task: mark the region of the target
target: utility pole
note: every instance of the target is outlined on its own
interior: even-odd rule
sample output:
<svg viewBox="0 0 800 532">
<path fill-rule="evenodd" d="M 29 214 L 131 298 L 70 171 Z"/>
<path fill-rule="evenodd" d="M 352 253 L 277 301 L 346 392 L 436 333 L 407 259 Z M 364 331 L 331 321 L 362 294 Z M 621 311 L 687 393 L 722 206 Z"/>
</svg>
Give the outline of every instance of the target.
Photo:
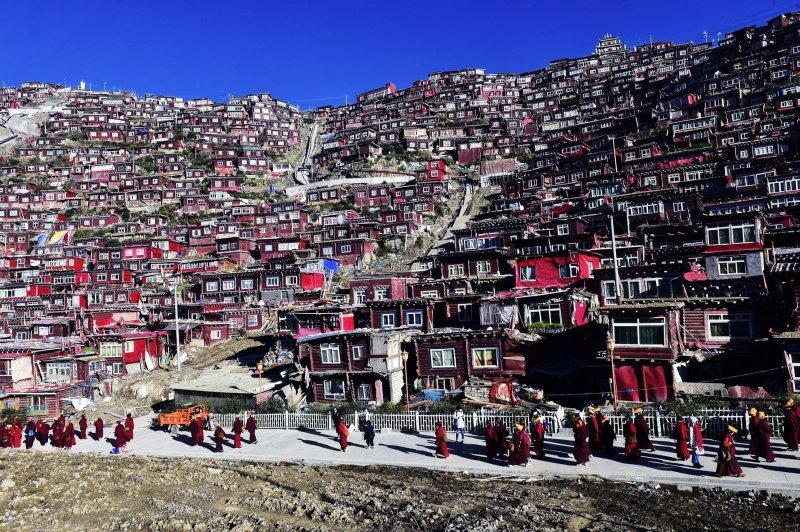
<svg viewBox="0 0 800 532">
<path fill-rule="evenodd" d="M 181 371 L 181 364 L 180 341 L 179 326 L 178 303 L 178 280 L 179 279 L 175 278 L 174 287 L 174 297 L 175 319 L 176 352 L 177 362 L 177 369 L 180 374 Z"/>
<path fill-rule="evenodd" d="M 616 154 L 615 142 L 615 138 L 616 137 L 612 136 L 612 155 L 614 162 L 614 169 L 616 174 L 618 171 L 618 166 Z"/>
<path fill-rule="evenodd" d="M 612 209 L 612 213 L 610 217 L 610 222 L 612 245 L 612 254 L 614 270 L 615 283 L 617 299 L 618 304 L 622 303 L 623 297 L 621 282 L 618 269 L 618 264 L 616 242 L 614 223 L 614 219 L 613 206 Z"/>
</svg>

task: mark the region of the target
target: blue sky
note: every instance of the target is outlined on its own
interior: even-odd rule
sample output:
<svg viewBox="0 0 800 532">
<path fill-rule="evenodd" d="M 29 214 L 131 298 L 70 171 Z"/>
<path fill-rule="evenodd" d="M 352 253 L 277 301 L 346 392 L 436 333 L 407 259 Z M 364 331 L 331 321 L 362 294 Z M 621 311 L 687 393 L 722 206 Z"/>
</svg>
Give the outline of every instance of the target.
<svg viewBox="0 0 800 532">
<path fill-rule="evenodd" d="M 619 35 L 630 46 L 653 40 L 703 41 L 705 29 L 713 39 L 716 33 L 764 21 L 782 12 L 800 10 L 800 0 L 713 0 L 652 2 L 643 0 L 558 1 L 520 0 L 472 1 L 308 0 L 211 2 L 206 0 L 102 1 L 41 0 L 34 3 L 9 1 L 2 6 L 0 81 L 12 85 L 28 79 L 76 84 L 83 78 L 96 89 L 117 87 L 147 93 L 226 99 L 227 95 L 265 91 L 305 108 L 328 104 L 343 104 L 348 97 L 392 81 L 402 88 L 434 71 L 476 67 L 486 68 L 488 72 L 516 72 L 536 69 L 557 58 L 591 54 L 597 39 L 607 32 Z"/>
</svg>

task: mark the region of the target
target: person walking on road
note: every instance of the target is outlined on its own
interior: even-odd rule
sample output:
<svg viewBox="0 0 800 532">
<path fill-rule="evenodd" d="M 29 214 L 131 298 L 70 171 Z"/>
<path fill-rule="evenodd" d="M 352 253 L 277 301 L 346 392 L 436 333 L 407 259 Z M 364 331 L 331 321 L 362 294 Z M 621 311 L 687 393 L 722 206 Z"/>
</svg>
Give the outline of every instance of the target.
<svg viewBox="0 0 800 532">
<path fill-rule="evenodd" d="M 539 458 L 545 458 L 545 453 L 544 448 L 545 430 L 542 417 L 540 416 L 533 419 L 533 424 L 531 428 L 531 438 L 533 445 L 534 454 Z"/>
<path fill-rule="evenodd" d="M 790 398 L 784 405 L 785 412 L 784 415 L 784 426 L 783 435 L 789 451 L 797 451 L 800 443 L 800 412 L 796 407 L 794 400 Z"/>
<path fill-rule="evenodd" d="M 94 423 L 95 430 L 94 434 L 94 438 L 97 442 L 102 439 L 104 434 L 104 423 L 102 418 L 98 417 Z"/>
<path fill-rule="evenodd" d="M 128 439 L 128 441 L 132 441 L 134 434 L 134 421 L 131 414 L 129 412 L 126 416 L 124 424 L 126 432 L 126 436 Z"/>
<path fill-rule="evenodd" d="M 455 441 L 459 443 L 459 435 L 461 438 L 460 442 L 463 444 L 465 439 L 465 424 L 464 413 L 462 408 L 458 408 L 454 414 Z"/>
<path fill-rule="evenodd" d="M 700 463 L 699 456 L 704 453 L 702 431 L 698 419 L 693 415 L 688 418 L 686 423 L 689 436 L 689 446 L 691 454 L 692 463 L 694 468 L 700 468 L 704 467 Z"/>
<path fill-rule="evenodd" d="M 226 435 L 224 431 L 220 425 L 216 423 L 216 427 L 214 433 L 215 448 L 215 452 L 223 452 L 223 443 L 225 439 Z"/>
<path fill-rule="evenodd" d="M 442 421 L 437 421 L 436 423 L 435 440 L 436 448 L 434 452 L 434 456 L 444 458 L 449 458 L 449 451 L 447 445 L 447 433 L 443 425 Z"/>
<path fill-rule="evenodd" d="M 120 452 L 124 453 L 128 452 L 127 445 L 128 440 L 127 440 L 125 428 L 121 421 L 117 419 L 117 423 L 114 430 L 115 440 L 115 444 L 116 454 L 120 453 Z"/>
<path fill-rule="evenodd" d="M 649 435 L 650 428 L 643 414 L 642 408 L 637 408 L 634 412 L 636 416 L 634 424 L 636 428 L 636 434 L 639 450 L 647 450 L 653 452 L 655 449 Z"/>
<path fill-rule="evenodd" d="M 682 461 L 689 459 L 691 455 L 688 448 L 689 436 L 689 432 L 688 428 L 683 420 L 679 419 L 676 424 L 674 432 L 674 437 L 676 441 L 676 454 L 678 459 Z"/>
<path fill-rule="evenodd" d="M 625 425 L 624 423 L 623 433 L 625 440 L 625 449 L 624 453 L 626 459 L 631 460 L 637 459 L 641 457 L 638 439 L 638 432 L 636 427 L 629 414 L 625 419 Z"/>
<path fill-rule="evenodd" d="M 87 438 L 87 434 L 88 422 L 85 415 L 81 415 L 81 417 L 79 421 L 79 438 L 81 439 L 85 439 Z"/>
<path fill-rule="evenodd" d="M 349 430 L 345 423 L 343 419 L 340 418 L 339 424 L 336 430 L 338 439 L 340 446 L 342 452 L 346 452 L 347 447 L 348 443 Z"/>
<path fill-rule="evenodd" d="M 485 433 L 485 443 L 486 455 L 487 459 L 491 460 L 495 460 L 497 457 L 497 446 L 495 428 L 494 424 L 490 422 L 486 424 Z"/>
<path fill-rule="evenodd" d="M 364 427 L 363 431 L 363 435 L 365 443 L 368 449 L 374 449 L 375 431 L 371 421 L 367 420 Z"/>
<path fill-rule="evenodd" d="M 248 417 L 245 424 L 245 428 L 249 434 L 249 444 L 256 444 L 257 440 L 256 435 L 257 423 L 251 412 Z"/>
<path fill-rule="evenodd" d="M 775 455 L 771 448 L 771 428 L 765 416 L 765 412 L 761 411 L 757 413 L 758 420 L 757 427 L 758 436 L 755 451 L 755 460 L 758 462 L 760 458 L 764 458 L 769 463 L 775 462 Z"/>
<path fill-rule="evenodd" d="M 751 407 L 748 412 L 749 416 L 748 431 L 750 439 L 749 444 L 748 451 L 751 456 L 755 458 L 756 452 L 757 440 L 759 435 L 757 427 L 758 421 L 757 412 L 757 408 Z"/>
<path fill-rule="evenodd" d="M 604 452 L 608 458 L 615 455 L 616 451 L 614 446 L 614 442 L 616 438 L 615 432 L 610 423 L 610 419 L 603 416 L 600 421 L 601 441 Z"/>
<path fill-rule="evenodd" d="M 726 435 L 722 440 L 718 449 L 716 475 L 719 477 L 729 476 L 744 477 L 745 475 L 736 458 L 735 449 L 734 436 L 738 431 L 735 427 L 728 425 L 728 431 Z"/>
<path fill-rule="evenodd" d="M 588 431 L 585 422 L 579 417 L 577 417 L 574 423 L 573 431 L 574 435 L 573 456 L 576 461 L 577 465 L 586 465 L 589 461 L 591 455 L 587 440 L 588 438 Z"/>
<path fill-rule="evenodd" d="M 594 414 L 594 409 L 590 406 L 587 411 L 586 421 L 586 425 L 588 437 L 588 444 L 590 451 L 593 456 L 598 456 L 600 448 L 600 427 L 598 419 Z"/>
<path fill-rule="evenodd" d="M 35 423 L 31 420 L 29 420 L 25 428 L 24 437 L 25 435 L 25 445 L 26 449 L 31 449 L 35 440 L 36 434 L 36 427 Z"/>
<path fill-rule="evenodd" d="M 232 427 L 232 431 L 234 440 L 234 448 L 241 448 L 241 435 L 244 431 L 244 427 L 239 415 L 238 414 L 235 416 L 235 420 Z"/>
<path fill-rule="evenodd" d="M 70 451 L 76 442 L 74 426 L 71 421 L 66 424 L 63 435 L 63 447 L 65 451 Z"/>
</svg>

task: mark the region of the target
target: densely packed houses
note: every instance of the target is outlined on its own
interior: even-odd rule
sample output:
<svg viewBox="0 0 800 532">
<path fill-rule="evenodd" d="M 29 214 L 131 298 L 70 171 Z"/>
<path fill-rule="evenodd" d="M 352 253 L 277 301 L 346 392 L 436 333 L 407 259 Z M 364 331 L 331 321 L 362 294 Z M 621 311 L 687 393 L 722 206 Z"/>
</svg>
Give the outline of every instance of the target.
<svg viewBox="0 0 800 532">
<path fill-rule="evenodd" d="M 666 401 L 683 394 L 758 398 L 800 391 L 800 161 L 797 120 L 800 109 L 800 14 L 787 14 L 703 44 L 657 42 L 630 49 L 612 35 L 602 38 L 592 56 L 552 61 L 546 68 L 521 74 L 488 74 L 482 69 L 437 72 L 403 89 L 391 83 L 359 95 L 353 104 L 304 112 L 266 94 L 232 98 L 228 103 L 80 90 L 36 82 L 0 89 L 0 121 L 52 101 L 41 135 L 2 140 L 19 143 L 0 165 L 0 280 L 0 370 L 1 400 L 36 413 L 53 413 L 69 398 L 109 393 L 114 378 L 159 367 L 174 355 L 176 307 L 181 344 L 206 346 L 246 334 L 262 337 L 274 352 L 289 353 L 304 373 L 310 401 L 401 402 L 407 389 L 433 396 L 460 390 L 477 402 L 497 400 L 498 384 L 524 383 L 563 403 L 610 398 L 639 402 Z M 391 250 L 408 249 L 442 217 L 441 203 L 467 188 L 482 200 L 466 224 L 451 227 L 445 246 L 418 250 L 400 269 L 383 267 Z M 312 121 L 319 127 L 318 151 L 309 158 L 310 183 L 280 191 L 271 185 L 293 172 L 285 156 L 299 150 Z"/>
</svg>

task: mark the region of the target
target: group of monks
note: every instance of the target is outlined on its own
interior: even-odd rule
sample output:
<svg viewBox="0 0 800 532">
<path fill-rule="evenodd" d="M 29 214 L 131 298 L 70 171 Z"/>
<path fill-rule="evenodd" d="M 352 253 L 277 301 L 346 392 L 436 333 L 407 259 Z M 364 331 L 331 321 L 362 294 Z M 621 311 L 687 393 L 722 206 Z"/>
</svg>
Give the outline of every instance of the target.
<svg viewBox="0 0 800 532">
<path fill-rule="evenodd" d="M 240 415 L 236 415 L 231 432 L 234 444 L 233 448 L 241 448 L 242 435 L 246 430 L 249 434 L 249 444 L 257 444 L 256 431 L 258 426 L 256 421 L 252 414 L 249 414 L 245 423 L 242 422 Z M 204 442 L 205 432 L 204 419 L 201 417 L 197 417 L 190 422 L 189 427 L 191 438 L 192 446 L 200 445 Z M 216 423 L 212 435 L 215 452 L 224 452 L 223 443 L 228 436 L 220 424 Z M 206 418 L 209 422 L 213 418 Z"/>
<path fill-rule="evenodd" d="M 50 443 L 55 450 L 68 451 L 75 445 L 78 439 L 85 439 L 89 438 L 88 427 L 88 421 L 85 415 L 80 416 L 77 432 L 72 421 L 67 421 L 65 416 L 61 415 L 51 423 L 47 420 L 41 419 L 29 419 L 23 428 L 23 421 L 16 417 L 12 420 L 0 420 L 0 447 L 21 448 L 23 441 L 26 449 L 31 449 L 37 440 L 42 447 Z M 134 420 L 129 413 L 124 422 L 117 421 L 114 445 L 118 451 L 127 451 L 127 443 L 133 439 Z M 99 416 L 94 422 L 95 431 L 92 438 L 99 441 L 104 435 L 104 422 Z"/>
</svg>

